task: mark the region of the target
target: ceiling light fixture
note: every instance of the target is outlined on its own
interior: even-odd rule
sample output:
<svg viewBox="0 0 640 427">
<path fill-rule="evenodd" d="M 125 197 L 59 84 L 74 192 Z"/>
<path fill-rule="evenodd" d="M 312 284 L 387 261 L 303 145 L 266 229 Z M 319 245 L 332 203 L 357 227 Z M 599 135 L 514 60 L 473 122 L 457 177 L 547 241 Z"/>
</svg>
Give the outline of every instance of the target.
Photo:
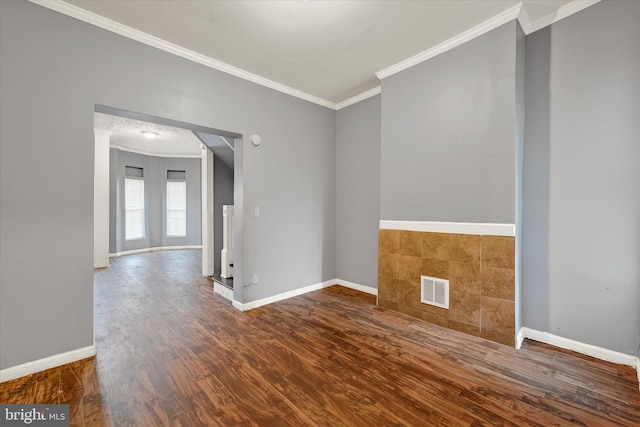
<svg viewBox="0 0 640 427">
<path fill-rule="evenodd" d="M 141 132 L 144 137 L 148 139 L 152 139 L 156 138 L 159 134 L 157 132 L 146 130 L 142 130 Z"/>
</svg>

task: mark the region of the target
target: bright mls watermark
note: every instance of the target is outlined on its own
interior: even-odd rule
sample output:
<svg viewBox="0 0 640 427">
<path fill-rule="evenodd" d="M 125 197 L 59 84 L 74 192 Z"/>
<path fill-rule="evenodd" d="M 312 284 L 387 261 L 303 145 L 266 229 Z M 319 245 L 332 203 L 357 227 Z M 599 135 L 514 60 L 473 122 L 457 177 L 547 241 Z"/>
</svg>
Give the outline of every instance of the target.
<svg viewBox="0 0 640 427">
<path fill-rule="evenodd" d="M 69 427 L 70 423 L 69 416 L 69 404 L 33 405 L 8 405 L 0 404 L 0 425 L 5 426 L 21 426 L 28 425 L 44 427 Z"/>
</svg>

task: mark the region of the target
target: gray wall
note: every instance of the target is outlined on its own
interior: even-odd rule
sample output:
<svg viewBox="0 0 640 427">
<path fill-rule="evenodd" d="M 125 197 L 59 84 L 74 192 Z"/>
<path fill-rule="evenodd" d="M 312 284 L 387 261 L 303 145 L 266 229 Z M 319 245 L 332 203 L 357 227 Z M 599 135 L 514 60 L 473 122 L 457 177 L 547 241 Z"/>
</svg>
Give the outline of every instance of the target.
<svg viewBox="0 0 640 427">
<path fill-rule="evenodd" d="M 335 112 L 171 55 L 25 1 L 0 1 L 0 118 L 0 337 L 0 369 L 93 345 L 93 116 L 95 103 L 243 134 L 236 148 L 236 203 L 245 219 L 243 240 L 235 242 L 244 258 L 236 267 L 234 297 L 243 303 L 335 278 Z M 262 146 L 251 147 L 246 138 L 253 133 L 261 134 Z M 253 273 L 260 273 L 259 285 L 244 286 Z M 261 217 L 253 217 L 254 206 L 261 207 Z"/>
<path fill-rule="evenodd" d="M 338 278 L 377 288 L 377 270 L 379 214 L 380 198 L 379 192 L 380 184 L 380 94 L 338 111 L 336 121 L 336 171 L 337 181 L 336 204 L 336 266 Z"/>
<path fill-rule="evenodd" d="M 527 58 L 526 125 L 524 167 L 524 194 L 523 303 L 524 325 L 627 354 L 637 354 L 640 332 L 640 28 L 640 2 L 609 1 L 600 3 L 529 36 L 527 40 Z"/>
<path fill-rule="evenodd" d="M 513 21 L 436 57 L 382 80 L 381 185 L 381 220 L 397 220 L 514 223 L 515 217 L 515 60 L 516 23 Z"/>
<path fill-rule="evenodd" d="M 221 251 L 223 247 L 223 205 L 234 205 L 234 178 L 233 171 L 228 168 L 217 156 L 214 156 L 214 256 L 214 274 L 220 274 L 221 270 Z"/>
<path fill-rule="evenodd" d="M 110 153 L 110 201 L 114 201 L 110 206 L 110 253 L 115 253 L 138 249 L 171 246 L 201 245 L 201 159 L 183 158 L 169 158 L 144 155 L 111 148 Z M 125 230 L 124 215 L 124 183 L 126 166 L 143 168 L 145 187 L 145 226 L 146 230 L 145 239 L 126 241 L 124 235 Z M 166 194 L 167 170 L 184 170 L 187 187 L 187 225 L 185 237 L 172 237 L 166 236 Z"/>
</svg>

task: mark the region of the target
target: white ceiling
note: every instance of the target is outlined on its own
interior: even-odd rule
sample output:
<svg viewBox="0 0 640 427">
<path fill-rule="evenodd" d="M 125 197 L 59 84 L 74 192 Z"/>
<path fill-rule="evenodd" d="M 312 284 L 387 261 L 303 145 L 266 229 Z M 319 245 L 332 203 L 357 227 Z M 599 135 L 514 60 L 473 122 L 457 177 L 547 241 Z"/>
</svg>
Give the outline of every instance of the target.
<svg viewBox="0 0 640 427">
<path fill-rule="evenodd" d="M 91 12 L 206 57 L 223 63 L 221 69 L 228 65 L 257 76 L 253 80 L 262 78 L 324 100 L 335 105 L 380 85 L 375 73 L 448 41 L 521 4 L 526 20 L 536 28 L 550 23 L 593 3 L 598 0 L 513 0 L 339 1 L 268 1 L 104 0 L 70 0 L 55 7 L 42 0 L 32 0 L 123 34 L 131 31 L 115 31 L 112 23 L 85 12 Z"/>
<path fill-rule="evenodd" d="M 95 112 L 94 117 L 94 129 L 111 132 L 110 139 L 110 147 L 119 148 L 143 154 L 168 157 L 201 157 L 202 150 L 200 140 L 189 130 L 153 123 Z M 149 130 L 159 133 L 155 139 L 148 139 L 142 135 L 141 130 Z"/>
</svg>

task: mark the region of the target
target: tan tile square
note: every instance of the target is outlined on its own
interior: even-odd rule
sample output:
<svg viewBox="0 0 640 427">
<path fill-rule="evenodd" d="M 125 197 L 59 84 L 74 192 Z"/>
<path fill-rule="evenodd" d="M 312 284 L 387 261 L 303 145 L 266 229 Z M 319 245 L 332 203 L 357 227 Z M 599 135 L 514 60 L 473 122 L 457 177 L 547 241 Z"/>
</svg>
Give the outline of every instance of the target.
<svg viewBox="0 0 640 427">
<path fill-rule="evenodd" d="M 490 329 L 482 328 L 481 333 L 481 337 L 489 340 L 495 342 L 506 345 L 511 347 L 515 347 L 515 338 L 513 334 L 506 334 L 494 331 Z"/>
<path fill-rule="evenodd" d="M 403 313 L 416 318 L 421 319 L 421 311 L 417 308 L 410 306 L 399 304 L 398 307 L 398 311 L 402 312 Z"/>
<path fill-rule="evenodd" d="M 503 268 L 514 269 L 515 267 L 514 261 L 515 257 L 515 237 L 495 236 L 482 236 L 482 260 L 483 266 L 490 266 Z"/>
<path fill-rule="evenodd" d="M 378 268 L 379 275 L 388 277 L 397 278 L 399 277 L 399 254 L 379 253 L 379 257 Z"/>
<path fill-rule="evenodd" d="M 418 309 L 421 307 L 420 289 L 420 284 L 406 281 L 398 281 L 398 299 L 399 309 L 401 310 L 403 306 L 408 307 L 412 307 Z"/>
<path fill-rule="evenodd" d="M 478 263 L 473 264 L 451 261 L 449 264 L 449 273 L 450 289 L 456 291 L 480 295 L 481 291 L 481 283 L 480 264 Z"/>
<path fill-rule="evenodd" d="M 422 240 L 420 232 L 408 231 L 400 231 L 399 244 L 399 253 L 403 255 L 422 257 Z"/>
<path fill-rule="evenodd" d="M 399 279 L 417 283 L 421 282 L 420 281 L 421 272 L 422 266 L 422 258 L 418 257 L 403 255 L 399 255 Z"/>
<path fill-rule="evenodd" d="M 468 324 L 456 321 L 452 319 L 448 319 L 447 326 L 450 330 L 451 329 L 468 334 L 476 336 L 480 336 L 480 326 Z"/>
<path fill-rule="evenodd" d="M 398 300 L 398 284 L 399 280 L 397 279 L 384 276 L 378 276 L 378 297 L 385 300 L 397 302 Z"/>
<path fill-rule="evenodd" d="M 487 266 L 483 266 L 482 271 L 482 295 L 485 296 L 514 301 L 515 297 L 515 275 L 514 270 Z"/>
<path fill-rule="evenodd" d="M 384 298 L 378 297 L 377 305 L 382 307 L 396 311 L 398 311 L 398 303 L 394 301 L 388 300 Z"/>
<path fill-rule="evenodd" d="M 487 328 L 500 333 L 513 335 L 515 328 L 515 303 L 511 301 L 482 296 L 482 329 Z"/>
<path fill-rule="evenodd" d="M 421 318 L 426 321 L 443 327 L 448 327 L 448 321 L 447 317 L 435 314 L 430 312 L 425 311 L 421 311 Z"/>
<path fill-rule="evenodd" d="M 422 258 L 422 263 L 421 274 L 432 277 L 444 279 L 449 279 L 449 262 L 447 261 L 426 259 L 427 258 Z"/>
<path fill-rule="evenodd" d="M 449 260 L 449 235 L 446 233 L 438 233 L 426 232 L 422 234 L 422 257 L 434 260 Z"/>
<path fill-rule="evenodd" d="M 379 252 L 394 253 L 399 253 L 399 243 L 400 231 L 397 230 L 381 229 L 379 231 L 379 238 L 378 242 Z"/>
<path fill-rule="evenodd" d="M 424 312 L 434 314 L 443 317 L 448 318 L 449 316 L 449 311 L 450 310 L 439 307 L 423 303 L 421 303 L 421 310 Z"/>
<path fill-rule="evenodd" d="M 480 326 L 481 314 L 481 296 L 462 292 L 450 291 L 449 296 L 449 318 L 464 323 Z"/>
<path fill-rule="evenodd" d="M 449 258 L 451 261 L 455 261 L 472 264 L 479 263 L 481 250 L 481 236 L 477 235 L 455 234 L 449 234 Z"/>
</svg>

